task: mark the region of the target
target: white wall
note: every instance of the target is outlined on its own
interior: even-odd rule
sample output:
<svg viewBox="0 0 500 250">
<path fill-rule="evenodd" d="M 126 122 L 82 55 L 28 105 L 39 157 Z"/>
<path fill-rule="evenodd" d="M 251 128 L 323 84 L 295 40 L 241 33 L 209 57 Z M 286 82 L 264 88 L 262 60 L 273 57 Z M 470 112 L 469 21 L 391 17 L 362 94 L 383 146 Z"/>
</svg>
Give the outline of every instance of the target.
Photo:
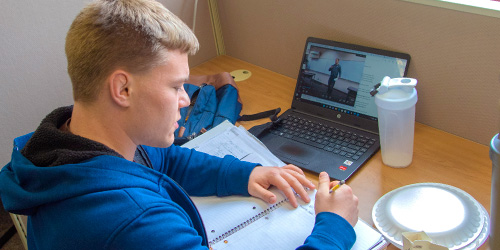
<svg viewBox="0 0 500 250">
<path fill-rule="evenodd" d="M 1 119 L 0 126 L 0 161 L 2 166 L 9 162 L 12 146 L 12 140 L 17 136 L 33 131 L 46 114 L 57 107 L 72 104 L 71 86 L 67 75 L 64 48 L 65 35 L 73 19 L 84 5 L 84 1 L 79 0 L 63 1 L 22 1 L 8 0 L 0 2 L 0 115 Z"/>
<path fill-rule="evenodd" d="M 418 79 L 417 91 L 419 99 L 416 105 L 416 121 L 488 146 L 492 137 L 500 131 L 500 111 L 499 107 L 500 91 L 500 18 L 479 15 L 397 0 L 379 0 L 375 1 L 357 0 L 317 0 L 313 1 L 293 0 L 218 0 L 219 10 L 226 49 L 226 54 L 296 79 L 306 38 L 310 36 L 390 50 L 409 53 L 411 58 L 408 76 Z"/>
<path fill-rule="evenodd" d="M 64 50 L 64 46 L 66 33 L 74 18 L 89 0 L 0 0 L 0 168 L 9 162 L 12 149 L 12 141 L 15 137 L 34 131 L 39 123 L 49 112 L 58 107 L 72 104 L 72 94 L 70 81 L 66 69 L 67 65 Z M 190 58 L 191 62 L 198 64 L 216 55 L 209 20 L 207 5 L 203 0 L 199 2 L 196 29 L 201 45 L 201 49 L 197 56 Z M 192 22 L 194 1 L 177 0 L 173 1 L 160 0 L 165 6 L 191 26 Z"/>
</svg>

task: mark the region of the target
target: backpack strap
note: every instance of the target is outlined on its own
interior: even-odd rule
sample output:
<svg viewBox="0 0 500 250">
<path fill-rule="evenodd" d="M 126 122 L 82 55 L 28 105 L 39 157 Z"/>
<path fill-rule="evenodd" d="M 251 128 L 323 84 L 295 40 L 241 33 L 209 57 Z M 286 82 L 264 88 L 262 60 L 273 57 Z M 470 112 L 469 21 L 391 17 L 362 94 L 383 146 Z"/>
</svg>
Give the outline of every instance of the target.
<svg viewBox="0 0 500 250">
<path fill-rule="evenodd" d="M 249 132 L 259 139 L 266 134 L 272 129 L 277 127 L 281 124 L 283 120 L 280 118 L 276 118 L 278 119 L 273 120 L 270 122 L 263 124 L 254 126 L 247 131 Z"/>
<path fill-rule="evenodd" d="M 277 109 L 270 110 L 257 113 L 249 115 L 243 115 L 238 118 L 237 121 L 249 121 L 261 119 L 266 118 L 270 118 L 272 122 L 273 121 L 277 120 L 277 115 L 281 112 L 281 108 L 277 108 Z"/>
</svg>

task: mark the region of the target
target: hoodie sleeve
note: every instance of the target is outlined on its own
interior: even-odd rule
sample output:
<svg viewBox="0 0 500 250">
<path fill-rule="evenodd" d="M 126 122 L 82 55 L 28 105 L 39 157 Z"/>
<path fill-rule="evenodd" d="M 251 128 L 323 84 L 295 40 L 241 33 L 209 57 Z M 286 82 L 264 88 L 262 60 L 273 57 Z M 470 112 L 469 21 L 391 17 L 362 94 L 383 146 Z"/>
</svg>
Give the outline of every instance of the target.
<svg viewBox="0 0 500 250">
<path fill-rule="evenodd" d="M 354 229 L 347 221 L 337 214 L 328 212 L 323 212 L 316 215 L 315 225 L 310 236 L 307 237 L 303 245 L 297 248 L 299 250 L 344 250 L 351 249 L 356 240 L 356 235 Z"/>
<path fill-rule="evenodd" d="M 189 217 L 174 205 L 165 205 L 153 206 L 136 215 L 136 218 L 117 230 L 114 234 L 109 237 L 104 249 L 118 249 L 122 250 L 133 249 L 188 249 L 192 250 L 197 249 L 207 249 L 207 247 L 202 245 L 203 239 L 193 227 Z"/>
<path fill-rule="evenodd" d="M 162 148 L 144 147 L 149 157 L 154 169 L 167 175 L 181 185 L 188 194 L 197 196 L 218 195 L 216 196 L 239 195 L 248 195 L 248 182 L 250 174 L 254 167 L 259 164 L 241 161 L 230 155 L 221 158 L 213 156 L 194 150 L 173 145 L 168 148 Z"/>
</svg>

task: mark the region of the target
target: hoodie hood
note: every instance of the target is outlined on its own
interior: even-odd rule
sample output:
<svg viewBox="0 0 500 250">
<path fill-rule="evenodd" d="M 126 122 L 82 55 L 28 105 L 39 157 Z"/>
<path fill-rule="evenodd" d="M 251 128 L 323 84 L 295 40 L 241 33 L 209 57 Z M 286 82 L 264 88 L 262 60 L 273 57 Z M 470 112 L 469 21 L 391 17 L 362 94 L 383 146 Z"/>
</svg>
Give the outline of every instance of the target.
<svg viewBox="0 0 500 250">
<path fill-rule="evenodd" d="M 73 106 L 67 106 L 56 109 L 44 118 L 37 129 L 29 139 L 25 146 L 26 139 L 15 141 L 15 146 L 22 148 L 21 153 L 30 161 L 35 165 L 41 167 L 47 167 L 56 166 L 73 163 L 77 163 L 90 158 L 101 155 L 109 155 L 123 157 L 118 153 L 105 145 L 94 141 L 62 130 L 59 128 L 70 119 L 72 114 Z"/>
<path fill-rule="evenodd" d="M 141 187 L 153 190 L 158 190 L 158 179 L 163 178 L 161 174 L 140 164 L 129 161 L 113 150 L 100 143 L 60 130 L 59 127 L 71 117 L 72 107 L 63 107 L 55 110 L 45 118 L 35 132 L 16 138 L 14 144 L 11 161 L 0 171 L 0 195 L 5 209 L 13 213 L 29 215 L 33 214 L 39 206 L 69 198 L 97 192 L 125 188 L 129 185 L 135 187 Z M 122 181 L 139 176 L 136 182 L 127 182 Z"/>
</svg>

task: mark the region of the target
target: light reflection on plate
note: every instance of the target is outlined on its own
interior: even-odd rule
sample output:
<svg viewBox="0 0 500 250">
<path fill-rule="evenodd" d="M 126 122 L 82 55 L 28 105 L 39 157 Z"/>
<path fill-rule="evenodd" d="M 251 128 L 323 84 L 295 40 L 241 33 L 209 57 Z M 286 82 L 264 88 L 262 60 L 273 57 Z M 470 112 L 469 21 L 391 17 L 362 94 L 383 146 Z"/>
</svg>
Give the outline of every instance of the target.
<svg viewBox="0 0 500 250">
<path fill-rule="evenodd" d="M 402 249 L 402 232 L 409 232 L 424 231 L 437 244 L 445 246 L 451 249 L 475 249 L 469 247 L 484 243 L 488 233 L 488 215 L 485 209 L 471 196 L 462 190 L 452 186 L 436 183 L 420 183 L 406 186 L 396 189 L 386 194 L 377 201 L 372 211 L 373 221 L 378 230 L 393 244 Z"/>
</svg>

